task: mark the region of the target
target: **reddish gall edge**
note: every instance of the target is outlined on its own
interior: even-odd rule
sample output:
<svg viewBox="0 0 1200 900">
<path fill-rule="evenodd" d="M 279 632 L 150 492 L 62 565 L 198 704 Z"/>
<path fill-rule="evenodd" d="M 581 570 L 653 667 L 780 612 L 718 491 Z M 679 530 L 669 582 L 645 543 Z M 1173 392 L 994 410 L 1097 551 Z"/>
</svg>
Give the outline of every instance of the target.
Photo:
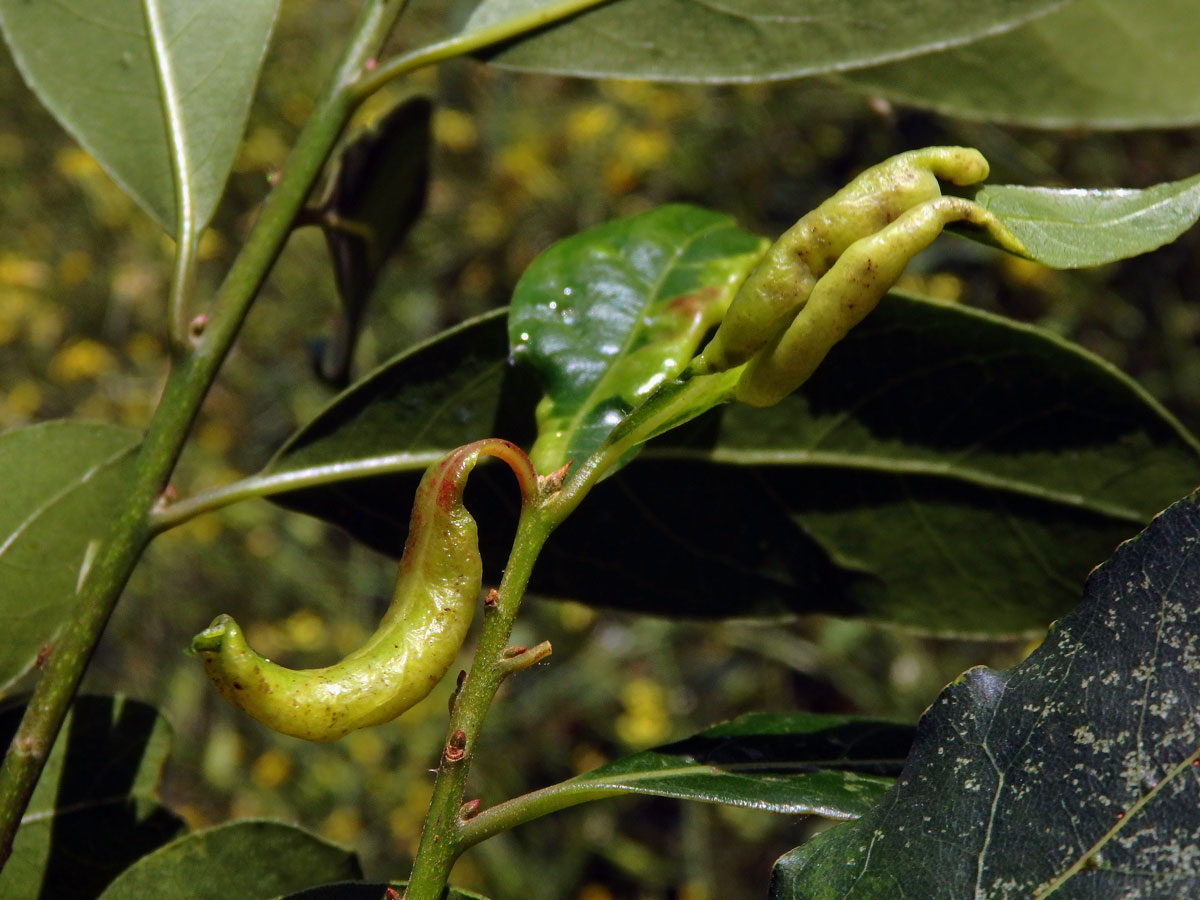
<svg viewBox="0 0 1200 900">
<path fill-rule="evenodd" d="M 213 683 L 228 701 L 276 731 L 309 740 L 332 741 L 356 729 L 389 721 L 428 695 L 453 663 L 466 636 L 481 588 L 482 574 L 475 521 L 461 501 L 467 478 L 482 456 L 497 456 L 506 462 L 517 476 L 525 507 L 537 501 L 537 478 L 524 452 L 509 442 L 491 438 L 453 450 L 427 470 L 418 488 L 393 599 L 374 635 L 340 662 L 320 669 L 292 670 L 271 662 L 249 647 L 238 624 L 224 614 L 193 639 L 192 649 L 201 659 Z"/>
</svg>

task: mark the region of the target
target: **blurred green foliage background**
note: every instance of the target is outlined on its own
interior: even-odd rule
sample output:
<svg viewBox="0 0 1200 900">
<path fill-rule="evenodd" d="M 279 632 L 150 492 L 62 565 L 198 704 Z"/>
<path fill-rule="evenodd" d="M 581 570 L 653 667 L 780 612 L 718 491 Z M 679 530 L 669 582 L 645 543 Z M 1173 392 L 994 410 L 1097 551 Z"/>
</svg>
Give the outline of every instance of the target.
<svg viewBox="0 0 1200 900">
<path fill-rule="evenodd" d="M 974 144 L 993 162 L 992 182 L 1139 187 L 1200 172 L 1200 131 L 1049 134 L 949 120 L 863 96 L 826 79 L 742 87 L 701 87 L 556 79 L 455 62 L 421 73 L 399 89 L 435 97 L 433 174 L 427 210 L 374 296 L 355 366 L 359 373 L 447 325 L 506 302 L 515 280 L 535 255 L 560 236 L 668 201 L 692 202 L 727 212 L 751 229 L 774 236 L 863 167 L 901 150 L 940 142 Z M 449 683 L 399 721 L 326 747 L 275 735 L 226 707 L 182 649 L 215 614 L 228 611 L 247 624 L 252 645 L 295 666 L 324 664 L 359 644 L 387 603 L 395 567 L 320 523 L 256 501 L 197 519 L 157 540 L 130 585 L 84 687 L 124 692 L 161 704 L 177 731 L 178 747 L 163 789 L 167 800 L 197 826 L 239 816 L 274 816 L 298 822 L 360 851 L 371 877 L 403 876 L 414 850 L 444 729 Z M 938 641 L 831 618 L 779 623 L 679 624 L 542 601 L 523 610 L 516 642 L 553 641 L 552 659 L 508 684 L 489 722 L 473 783 L 486 805 L 751 709 L 849 711 L 914 718 L 949 679 L 971 664 L 1010 665 L 1028 645 Z M 170 242 L 36 104 L 5 55 L 0 60 L 0 360 L 0 429 L 58 417 L 92 418 L 139 427 L 148 420 L 165 372 L 164 307 Z M 578 808 L 495 839 L 466 855 L 455 880 L 497 898 L 730 898 L 762 896 L 771 861 L 823 823 L 632 797 Z M 1152 256 L 1087 272 L 1051 272 L 955 239 L 942 239 L 911 267 L 903 286 L 1036 322 L 1073 338 L 1132 373 L 1193 429 L 1200 425 L 1200 240 L 1194 232 Z M 306 343 L 327 331 L 336 299 L 322 236 L 309 228 L 295 233 L 205 408 L 174 486 L 180 496 L 256 470 L 289 433 L 317 412 L 332 394 L 313 377 Z M 202 246 L 201 292 L 219 281 L 307 112 L 353 11 L 345 5 L 291 0 L 285 5 L 229 192 Z M 418 10 L 412 43 L 440 32 L 440 16 Z"/>
</svg>

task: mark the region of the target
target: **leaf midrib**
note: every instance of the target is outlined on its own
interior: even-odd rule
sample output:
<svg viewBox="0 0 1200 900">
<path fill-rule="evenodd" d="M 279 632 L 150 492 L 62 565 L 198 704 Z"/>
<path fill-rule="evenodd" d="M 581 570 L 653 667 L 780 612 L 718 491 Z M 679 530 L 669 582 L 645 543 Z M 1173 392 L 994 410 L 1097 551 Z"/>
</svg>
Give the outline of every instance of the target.
<svg viewBox="0 0 1200 900">
<path fill-rule="evenodd" d="M 195 218 L 192 169 L 180 92 L 169 52 L 171 42 L 166 34 L 160 0 L 142 0 L 151 59 L 159 82 L 161 102 L 175 190 L 175 238 L 180 245 L 187 245 L 194 240 Z"/>
<path fill-rule="evenodd" d="M 661 267 L 646 295 L 646 301 L 642 304 L 634 326 L 626 335 L 619 350 L 605 368 L 604 372 L 571 417 L 566 431 L 569 435 L 565 446 L 574 446 L 575 438 L 587 420 L 600 404 L 614 395 L 608 386 L 621 362 L 628 357 L 632 346 L 645 327 L 640 324 L 647 311 L 659 306 L 663 299 L 659 294 L 669 274 L 673 271 L 688 248 L 701 237 L 718 228 L 727 227 L 728 223 L 721 221 L 712 223 L 690 234 L 686 239 L 676 246 L 672 255 Z"/>
<path fill-rule="evenodd" d="M 700 461 L 728 465 L 773 467 L 802 466 L 864 470 L 887 474 L 933 476 L 951 479 L 990 489 L 1001 489 L 1016 494 L 1102 514 L 1114 518 L 1140 523 L 1145 521 L 1146 513 L 1125 505 L 1098 500 L 1076 492 L 1059 491 L 1042 485 L 989 474 L 980 470 L 959 467 L 949 462 L 937 462 L 841 452 L 826 452 L 795 449 L 763 451 L 745 450 L 729 451 L 672 447 L 656 447 L 652 442 L 642 451 L 642 459 Z"/>
</svg>

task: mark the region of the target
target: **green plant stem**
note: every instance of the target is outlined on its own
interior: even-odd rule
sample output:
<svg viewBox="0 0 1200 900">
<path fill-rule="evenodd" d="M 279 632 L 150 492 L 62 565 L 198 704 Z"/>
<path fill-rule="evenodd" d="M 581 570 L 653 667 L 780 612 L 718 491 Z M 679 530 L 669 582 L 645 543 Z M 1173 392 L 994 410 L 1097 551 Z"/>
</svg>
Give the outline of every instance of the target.
<svg viewBox="0 0 1200 900">
<path fill-rule="evenodd" d="M 463 824 L 459 837 L 461 849 L 465 850 L 487 839 L 505 831 L 558 811 L 588 802 L 620 796 L 631 792 L 621 788 L 573 783 L 569 781 L 542 788 L 514 798 L 483 811 Z"/>
<path fill-rule="evenodd" d="M 214 300 L 212 314 L 203 333 L 197 337 L 192 352 L 173 367 L 139 453 L 135 476 L 80 590 L 74 615 L 51 643 L 50 654 L 0 771 L 0 868 L 7 861 L 18 826 L 82 676 L 128 578 L 153 532 L 150 512 L 166 486 L 198 410 L 261 285 L 284 244 L 295 219 L 359 97 L 352 87 L 367 63 L 378 53 L 408 0 L 370 0 L 361 8 L 345 52 L 323 96 L 319 99 L 255 225 Z"/>
<path fill-rule="evenodd" d="M 465 849 L 504 829 L 567 806 L 621 793 L 607 788 L 581 785 L 557 785 L 507 802 L 475 818 L 461 818 L 467 777 L 483 719 L 508 669 L 501 655 L 507 644 L 520 603 L 539 552 L 552 531 L 566 519 L 603 475 L 634 447 L 728 399 L 740 370 L 665 384 L 627 417 L 608 440 L 572 474 L 566 483 L 534 509 L 524 508 L 511 554 L 492 609 L 488 610 L 472 668 L 455 702 L 444 749 L 405 900 L 439 900 L 447 884 L 452 864 Z"/>
<path fill-rule="evenodd" d="M 356 88 L 361 100 L 396 79 L 421 68 L 505 42 L 573 16 L 612 0 L 559 0 L 529 12 L 426 46 L 384 62 L 369 76 L 363 79 Z"/>
<path fill-rule="evenodd" d="M 261 473 L 197 493 L 177 502 L 157 507 L 151 512 L 151 526 L 155 534 L 174 528 L 206 512 L 211 512 L 244 500 L 267 497 L 300 489 L 387 474 L 422 471 L 442 457 L 442 452 L 431 451 L 426 453 L 399 453 L 375 456 L 365 459 L 319 465 L 278 473 Z"/>
<path fill-rule="evenodd" d="M 462 841 L 459 813 L 464 801 L 466 781 L 484 719 L 495 695 L 509 669 L 503 657 L 520 603 L 539 552 L 560 519 L 548 514 L 543 507 L 522 515 L 509 559 L 492 608 L 486 609 L 483 627 L 471 669 L 453 706 L 448 733 L 451 737 L 461 732 L 461 758 L 453 758 L 445 750 L 450 748 L 453 737 L 449 739 L 437 771 L 433 796 L 404 900 L 439 900 L 447 883 L 452 866 L 466 845 Z"/>
<path fill-rule="evenodd" d="M 579 467 L 572 471 L 562 490 L 548 502 L 560 522 L 575 509 L 589 490 L 629 452 L 652 438 L 662 434 L 731 399 L 742 367 L 723 372 L 703 375 L 664 383 L 626 417 L 605 440 Z"/>
</svg>

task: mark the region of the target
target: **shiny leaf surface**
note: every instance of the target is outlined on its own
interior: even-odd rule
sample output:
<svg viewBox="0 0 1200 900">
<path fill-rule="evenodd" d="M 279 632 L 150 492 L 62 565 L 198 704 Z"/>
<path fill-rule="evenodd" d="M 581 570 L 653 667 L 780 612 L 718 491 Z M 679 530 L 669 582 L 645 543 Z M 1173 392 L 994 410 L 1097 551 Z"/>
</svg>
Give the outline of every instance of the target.
<svg viewBox="0 0 1200 900">
<path fill-rule="evenodd" d="M 731 218 L 689 206 L 667 205 L 634 217 L 606 224 L 562 240 L 537 257 L 518 283 L 509 314 L 509 337 L 515 359 L 531 366 L 543 379 L 546 395 L 538 409 L 538 439 L 530 456 L 541 473 L 551 472 L 573 459 L 582 461 L 595 449 L 630 410 L 664 380 L 675 377 L 689 361 L 706 332 L 716 325 L 731 301 L 733 293 L 764 251 L 767 242 L 736 227 Z"/>
<path fill-rule="evenodd" d="M 707 729 L 682 741 L 627 756 L 558 785 L 552 790 L 566 796 L 604 791 L 645 794 L 739 806 L 790 814 L 815 814 L 836 818 L 852 818 L 865 814 L 880 800 L 908 753 L 912 735 L 911 727 L 894 723 L 809 714 L 751 714 Z"/>
<path fill-rule="evenodd" d="M 1014 186 L 986 186 L 975 196 L 976 201 L 999 217 L 1038 262 L 1057 268 L 1073 268 L 1099 265 L 1149 252 L 1175 240 L 1200 219 L 1200 175 L 1180 181 L 1160 184 L 1144 190 L 1120 189 L 1096 190 L 1056 189 Z"/>
</svg>

